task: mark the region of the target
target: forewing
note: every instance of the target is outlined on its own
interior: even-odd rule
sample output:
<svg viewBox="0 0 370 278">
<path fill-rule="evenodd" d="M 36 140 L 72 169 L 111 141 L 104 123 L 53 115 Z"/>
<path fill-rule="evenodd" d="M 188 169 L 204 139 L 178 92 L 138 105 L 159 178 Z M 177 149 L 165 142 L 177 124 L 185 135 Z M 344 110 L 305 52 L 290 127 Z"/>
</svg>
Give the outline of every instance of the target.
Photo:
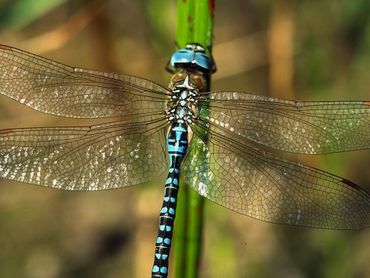
<svg viewBox="0 0 370 278">
<path fill-rule="evenodd" d="M 277 157 L 254 148 L 223 137 L 211 128 L 210 132 L 204 136 L 205 132 L 196 131 L 187 157 L 183 166 L 184 180 L 203 196 L 223 206 L 240 213 L 267 222 L 331 229 L 360 229 L 370 225 L 370 195 L 356 185 L 344 179 L 305 165 Z"/>
<path fill-rule="evenodd" d="M 360 101 L 290 101 L 258 96 L 237 92 L 212 92 L 207 95 L 203 95 L 199 103 L 201 107 L 209 109 L 207 117 L 203 116 L 202 120 L 218 127 L 222 135 L 232 137 L 236 140 L 249 140 L 273 149 L 297 153 L 314 154 L 332 153 L 370 148 L 370 102 Z"/>
<path fill-rule="evenodd" d="M 149 181 L 161 175 L 166 170 L 165 139 L 165 130 L 166 120 L 147 117 L 147 121 L 133 123 L 126 121 L 88 127 L 68 127 L 34 128 L 0 130 L 0 174 L 2 178 L 60 189 L 73 190 L 102 190 L 129 186 Z"/>
<path fill-rule="evenodd" d="M 166 89 L 148 80 L 136 77 L 70 67 L 42 57 L 8 46 L 0 45 L 0 93 L 16 100 L 38 111 L 67 117 L 82 118 L 95 118 L 136 114 L 153 114 L 165 111 L 169 93 Z"/>
</svg>

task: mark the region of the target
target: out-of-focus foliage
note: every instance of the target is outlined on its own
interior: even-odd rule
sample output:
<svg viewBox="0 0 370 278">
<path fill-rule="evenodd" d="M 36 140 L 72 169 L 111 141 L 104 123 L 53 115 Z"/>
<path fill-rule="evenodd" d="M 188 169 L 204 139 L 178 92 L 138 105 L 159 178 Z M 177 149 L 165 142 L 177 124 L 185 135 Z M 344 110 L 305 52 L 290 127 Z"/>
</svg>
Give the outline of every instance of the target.
<svg viewBox="0 0 370 278">
<path fill-rule="evenodd" d="M 248 91 L 256 94 L 275 95 L 275 88 L 290 88 L 294 98 L 330 100 L 337 99 L 370 99 L 370 1 L 347 1 L 229 0 L 216 2 L 213 54 L 219 71 L 213 76 L 212 89 Z M 152 184 L 114 191 L 91 193 L 63 192 L 1 180 L 0 186 L 0 277 L 147 277 L 150 271 L 162 194 L 163 181 L 157 181 Z M 173 1 L 152 0 L 148 1 L 108 0 L 82 1 L 78 0 L 28 1 L 0 1 L 0 43 L 15 46 L 71 65 L 143 76 L 164 85 L 168 82 L 170 76 L 164 70 L 168 58 L 175 48 L 176 8 Z M 301 229 L 262 223 L 234 213 L 206 201 L 206 222 L 204 234 L 204 252 L 201 267 L 201 277 L 366 277 L 370 271 L 370 252 L 366 248 L 370 243 L 370 230 L 354 232 Z M 301 157 L 302 161 L 349 179 L 370 191 L 369 151 L 324 156 Z M 90 121 L 72 121 L 37 113 L 0 95 L 0 128 L 86 124 Z M 271 78 L 273 66 L 287 73 L 282 76 L 284 82 Z M 276 36 L 279 42 L 286 43 L 286 48 L 268 43 Z"/>
<path fill-rule="evenodd" d="M 39 17 L 45 16 L 45 15 L 58 7 L 66 2 L 66 0 L 40 0 L 36 1 L 32 0 L 5 0 L 1 3 L 2 7 L 0 11 L 0 20 L 2 28 L 8 28 L 14 31 L 22 28 L 26 26 L 31 23 Z"/>
</svg>

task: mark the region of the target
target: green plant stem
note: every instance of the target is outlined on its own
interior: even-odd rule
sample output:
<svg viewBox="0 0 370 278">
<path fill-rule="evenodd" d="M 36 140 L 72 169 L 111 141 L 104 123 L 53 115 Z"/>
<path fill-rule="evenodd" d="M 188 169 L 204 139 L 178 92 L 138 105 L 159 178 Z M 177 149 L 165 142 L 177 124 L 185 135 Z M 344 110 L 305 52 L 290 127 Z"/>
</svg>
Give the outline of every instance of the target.
<svg viewBox="0 0 370 278">
<path fill-rule="evenodd" d="M 180 278 L 193 278 L 198 277 L 198 273 L 201 250 L 203 219 L 203 209 L 204 205 L 203 198 L 197 193 L 190 189 L 188 185 L 181 183 L 178 200 L 177 215 L 175 223 L 174 245 L 175 277 Z M 214 0 L 178 0 L 178 11 L 176 35 L 176 40 L 178 48 L 183 48 L 188 43 L 198 43 L 207 48 L 211 56 L 211 52 L 213 23 L 213 16 Z M 208 89 L 210 84 L 207 84 Z"/>
<path fill-rule="evenodd" d="M 211 47 L 213 38 L 213 14 L 214 0 L 178 0 L 178 13 L 177 17 L 176 40 L 179 48 L 183 48 L 188 43 L 196 42 L 206 47 Z"/>
</svg>

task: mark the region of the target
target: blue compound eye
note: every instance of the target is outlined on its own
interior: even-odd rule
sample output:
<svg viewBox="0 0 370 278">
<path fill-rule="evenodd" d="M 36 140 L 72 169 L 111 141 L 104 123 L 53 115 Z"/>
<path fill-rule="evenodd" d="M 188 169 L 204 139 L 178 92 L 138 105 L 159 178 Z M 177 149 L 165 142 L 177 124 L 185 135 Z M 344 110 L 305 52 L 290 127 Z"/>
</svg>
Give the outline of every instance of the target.
<svg viewBox="0 0 370 278">
<path fill-rule="evenodd" d="M 188 44 L 185 48 L 177 50 L 172 56 L 167 66 L 167 68 L 170 72 L 174 72 L 176 68 L 181 68 L 188 69 L 197 70 L 209 73 L 215 72 L 215 66 L 213 60 L 205 53 L 205 49 L 200 45 L 196 44 Z"/>
<path fill-rule="evenodd" d="M 209 72 L 212 72 L 214 67 L 213 61 L 211 60 L 209 56 L 204 53 L 200 52 L 195 52 L 194 59 L 192 62 L 192 63 L 197 65 L 199 67 Z"/>
<path fill-rule="evenodd" d="M 194 57 L 194 53 L 192 50 L 186 49 L 179 49 L 181 50 L 177 50 L 172 56 L 170 60 L 170 66 L 175 68 L 179 64 L 186 64 L 191 63 Z"/>
</svg>

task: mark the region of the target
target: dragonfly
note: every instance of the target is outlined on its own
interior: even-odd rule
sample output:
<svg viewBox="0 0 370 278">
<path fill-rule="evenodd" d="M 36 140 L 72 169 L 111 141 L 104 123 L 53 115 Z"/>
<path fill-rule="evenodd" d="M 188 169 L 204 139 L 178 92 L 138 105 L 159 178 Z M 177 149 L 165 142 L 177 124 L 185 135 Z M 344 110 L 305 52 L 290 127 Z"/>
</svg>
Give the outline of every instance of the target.
<svg viewBox="0 0 370 278">
<path fill-rule="evenodd" d="M 160 176 L 165 181 L 163 203 L 159 217 L 158 235 L 156 240 L 152 277 L 167 277 L 170 250 L 176 212 L 177 193 L 179 189 L 180 171 L 184 181 L 202 196 L 218 204 L 241 214 L 266 222 L 327 229 L 361 229 L 370 226 L 370 196 L 364 189 L 348 180 L 283 157 L 278 152 L 305 154 L 325 154 L 370 148 L 370 101 L 291 101 L 233 91 L 207 91 L 207 79 L 215 69 L 214 63 L 206 48 L 198 44 L 191 43 L 172 54 L 169 65 L 173 73 L 169 86 L 163 86 L 139 77 L 72 67 L 5 45 L 0 45 L 0 93 L 38 111 L 64 117 L 96 119 L 107 118 L 105 122 L 87 126 L 13 128 L 0 130 L 0 177 L 25 183 L 73 191 L 92 191 L 119 188 L 148 182 Z"/>
</svg>

